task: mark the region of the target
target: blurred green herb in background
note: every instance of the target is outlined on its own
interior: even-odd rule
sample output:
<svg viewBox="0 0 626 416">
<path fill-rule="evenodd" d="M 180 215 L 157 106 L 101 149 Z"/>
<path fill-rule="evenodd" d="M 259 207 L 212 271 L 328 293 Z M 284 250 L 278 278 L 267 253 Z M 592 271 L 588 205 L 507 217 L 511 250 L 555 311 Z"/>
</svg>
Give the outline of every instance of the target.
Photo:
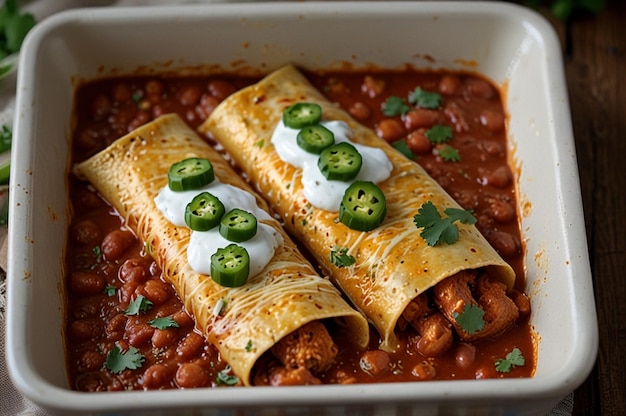
<svg viewBox="0 0 626 416">
<path fill-rule="evenodd" d="M 0 153 L 2 153 L 11 149 L 12 137 L 12 131 L 11 127 L 5 124 L 0 128 Z"/>
<path fill-rule="evenodd" d="M 10 152 L 12 137 L 12 130 L 8 125 L 3 125 L 0 129 L 0 225 L 5 225 L 8 221 L 8 186 L 10 170 Z"/>
<path fill-rule="evenodd" d="M 9 216 L 9 204 L 8 191 L 9 175 L 11 168 L 11 153 L 8 151 L 11 150 L 11 140 L 13 133 L 10 127 L 5 124 L 0 129 L 0 225 L 4 225 L 8 222 Z"/>
<path fill-rule="evenodd" d="M 581 14 L 589 13 L 595 15 L 601 12 L 606 7 L 606 0 L 549 0 L 545 1 L 539 0 L 528 0 L 527 3 L 530 7 L 537 8 L 546 5 L 554 16 L 559 19 L 565 21 L 569 20 L 575 16 Z"/>
<path fill-rule="evenodd" d="M 7 184 L 9 179 L 10 163 L 10 155 L 9 150 L 11 149 L 12 135 L 12 130 L 8 125 L 3 125 L 0 129 L 0 156 L 0 177 L 0 185 Z"/>
<path fill-rule="evenodd" d="M 0 10 L 0 59 L 4 58 L 14 53 L 18 52 L 26 35 L 35 24 L 35 19 L 33 15 L 29 13 L 20 13 L 19 8 L 18 0 L 5 0 L 3 7 Z"/>
</svg>

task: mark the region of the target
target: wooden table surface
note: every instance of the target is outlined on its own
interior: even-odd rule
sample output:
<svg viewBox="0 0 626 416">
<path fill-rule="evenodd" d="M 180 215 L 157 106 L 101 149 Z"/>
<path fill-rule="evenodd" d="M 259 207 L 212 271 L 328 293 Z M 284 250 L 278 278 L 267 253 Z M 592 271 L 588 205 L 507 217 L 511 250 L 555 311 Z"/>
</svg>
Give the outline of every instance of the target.
<svg viewBox="0 0 626 416">
<path fill-rule="evenodd" d="M 626 173 L 626 0 L 607 0 L 606 9 L 596 16 L 580 16 L 566 23 L 550 18 L 562 41 L 565 66 L 577 152 L 590 256 L 599 326 L 599 349 L 596 364 L 591 374 L 581 387 L 575 391 L 573 415 L 626 415 Z"/>
<path fill-rule="evenodd" d="M 577 16 L 568 22 L 560 21 L 544 13 L 552 23 L 561 39 L 577 152 L 585 218 L 599 327 L 599 349 L 596 363 L 592 372 L 585 382 L 575 391 L 573 415 L 626 415 L 626 29 L 626 0 L 607 0 L 606 8 L 597 16 Z"/>
</svg>

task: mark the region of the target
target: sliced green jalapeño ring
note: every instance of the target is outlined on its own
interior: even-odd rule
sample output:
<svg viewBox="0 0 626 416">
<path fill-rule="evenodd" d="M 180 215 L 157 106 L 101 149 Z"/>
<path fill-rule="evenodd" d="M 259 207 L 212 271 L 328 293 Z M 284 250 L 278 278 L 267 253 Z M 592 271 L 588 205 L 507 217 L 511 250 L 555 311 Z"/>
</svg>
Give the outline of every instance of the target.
<svg viewBox="0 0 626 416">
<path fill-rule="evenodd" d="M 215 179 L 213 167 L 211 163 L 208 159 L 200 158 L 189 158 L 173 164 L 168 171 L 168 185 L 172 191 L 184 191 L 198 189 L 210 183 Z"/>
<path fill-rule="evenodd" d="M 346 189 L 340 205 L 339 214 L 339 218 L 341 222 L 350 228 L 359 231 L 369 231 L 379 226 L 384 219 L 387 211 L 386 204 L 386 199 L 380 188 L 372 182 L 366 181 L 355 181 Z"/>
<path fill-rule="evenodd" d="M 226 213 L 221 219 L 219 230 L 220 234 L 227 240 L 235 242 L 242 242 L 250 239 L 256 235 L 257 231 L 257 220 L 254 215 L 246 211 L 236 208 Z"/>
<path fill-rule="evenodd" d="M 306 127 L 300 130 L 297 136 L 297 143 L 300 148 L 310 153 L 319 154 L 326 148 L 334 144 L 335 140 L 333 132 L 327 128 L 320 124 Z"/>
<path fill-rule="evenodd" d="M 186 206 L 184 219 L 188 227 L 195 231 L 207 231 L 213 228 L 219 224 L 221 219 L 225 213 L 225 208 L 222 202 L 214 195 L 208 192 L 202 192 L 193 198 L 191 202 Z"/>
<path fill-rule="evenodd" d="M 313 103 L 300 102 L 292 105 L 286 108 L 283 112 L 283 123 L 288 127 L 296 129 L 300 129 L 317 124 L 322 120 L 322 110 L 320 105 Z"/>
<path fill-rule="evenodd" d="M 356 148 L 348 142 L 340 142 L 324 149 L 321 153 L 318 162 L 318 167 L 323 175 L 329 180 L 348 181 L 354 179 L 358 174 L 362 165 L 362 157 Z"/>
<path fill-rule="evenodd" d="M 227 287 L 239 287 L 246 283 L 249 274 L 250 266 L 250 260 L 248 252 L 245 248 L 233 243 L 223 248 L 218 249 L 211 257 L 210 272 L 212 280 L 221 285 Z"/>
</svg>

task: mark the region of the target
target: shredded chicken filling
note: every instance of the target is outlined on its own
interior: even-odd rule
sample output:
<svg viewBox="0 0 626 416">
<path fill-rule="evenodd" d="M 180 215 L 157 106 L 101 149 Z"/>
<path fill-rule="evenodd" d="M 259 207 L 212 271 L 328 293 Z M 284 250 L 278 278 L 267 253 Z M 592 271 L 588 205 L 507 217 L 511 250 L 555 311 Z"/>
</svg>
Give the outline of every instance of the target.
<svg viewBox="0 0 626 416">
<path fill-rule="evenodd" d="M 254 379 L 254 385 L 310 385 L 323 383 L 314 375 L 329 368 L 333 363 L 338 353 L 338 348 L 324 325 L 318 321 L 313 321 L 294 331 L 282 339 L 271 348 L 271 356 L 261 366 Z"/>
<path fill-rule="evenodd" d="M 521 317 L 530 313 L 530 303 L 526 295 L 517 291 L 508 292 L 505 285 L 486 274 L 473 270 L 460 272 L 444 280 L 409 303 L 398 323 L 398 328 L 403 331 L 410 325 L 418 334 L 418 340 L 413 344 L 418 353 L 426 357 L 436 357 L 451 349 L 456 340 L 467 343 L 497 336 L 505 331 Z M 336 359 L 338 348 L 324 325 L 318 321 L 314 321 L 293 332 L 278 342 L 261 362 L 253 383 L 257 385 L 303 385 L 322 384 L 321 380 L 316 376 L 330 367 Z M 484 327 L 478 331 L 468 332 L 456 319 L 463 311 L 466 305 L 478 306 L 483 312 Z"/>
<path fill-rule="evenodd" d="M 494 337 L 504 332 L 522 316 L 526 316 L 530 311 L 530 301 L 524 294 L 515 290 L 508 294 L 506 286 L 485 273 L 480 273 L 475 270 L 467 270 L 458 273 L 440 282 L 431 290 L 420 295 L 409 304 L 398 323 L 399 330 L 405 329 L 408 323 L 420 334 L 416 346 L 418 352 L 427 357 L 433 357 L 443 354 L 451 348 L 456 337 L 463 342 L 472 342 Z M 483 317 L 484 325 L 482 329 L 470 332 L 459 323 L 457 319 L 465 309 L 466 305 L 478 306 L 484 313 Z"/>
</svg>

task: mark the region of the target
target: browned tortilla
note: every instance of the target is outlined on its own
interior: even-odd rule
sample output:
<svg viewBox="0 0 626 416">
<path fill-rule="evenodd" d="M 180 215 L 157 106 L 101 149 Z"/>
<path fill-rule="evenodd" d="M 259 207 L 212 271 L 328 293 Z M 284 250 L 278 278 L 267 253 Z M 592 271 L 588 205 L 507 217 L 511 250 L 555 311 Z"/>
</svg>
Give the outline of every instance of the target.
<svg viewBox="0 0 626 416">
<path fill-rule="evenodd" d="M 220 156 L 176 115 L 166 115 L 124 136 L 88 160 L 75 166 L 74 171 L 79 177 L 89 180 L 102 195 L 115 207 L 126 222 L 146 244 L 162 270 L 164 278 L 173 284 L 188 311 L 193 315 L 197 326 L 218 350 L 244 384 L 249 385 L 252 368 L 259 357 L 283 337 L 307 323 L 317 320 L 334 318 L 349 331 L 359 348 L 367 345 L 369 333 L 366 319 L 343 300 L 338 290 L 327 280 L 318 275 L 275 220 L 265 221 L 283 235 L 284 244 L 276 250 L 274 257 L 260 274 L 250 278 L 246 284 L 237 288 L 226 288 L 215 283 L 209 276 L 196 273 L 188 264 L 186 252 L 190 235 L 189 228 L 173 226 L 156 207 L 154 199 L 167 182 L 168 169 L 174 163 L 189 157 L 205 157 L 213 163 L 216 177 L 221 181 L 251 192 L 251 188 L 242 180 Z M 258 205 L 267 210 L 265 202 L 256 196 Z M 218 315 L 214 310 L 217 303 L 224 305 Z"/>
<path fill-rule="evenodd" d="M 442 280 L 466 269 L 491 268 L 491 272 L 512 288 L 515 277 L 514 271 L 485 240 L 474 225 L 459 224 L 460 238 L 455 244 L 428 246 L 412 220 L 423 203 L 430 201 L 442 212 L 447 207 L 461 208 L 421 167 L 406 158 L 376 136 L 374 132 L 353 120 L 350 115 L 329 101 L 307 81 L 295 67 L 289 65 L 274 72 L 256 84 L 234 94 L 221 103 L 201 127 L 201 131 L 210 134 L 223 145 L 239 167 L 243 170 L 276 212 L 281 215 L 289 232 L 307 247 L 336 284 L 376 327 L 383 339 L 382 349 L 395 350 L 398 345 L 394 332 L 398 319 L 411 300 Z M 352 141 L 383 149 L 394 166 L 390 178 L 379 184 L 387 199 L 387 215 L 382 225 L 371 232 L 361 232 L 350 229 L 338 221 L 338 214 L 313 207 L 304 197 L 300 169 L 281 161 L 271 142 L 272 133 L 281 119 L 284 108 L 297 102 L 313 102 L 322 105 L 324 120 L 343 120 L 353 129 Z M 335 247 L 344 247 L 357 260 L 351 267 L 336 267 L 330 260 L 330 252 Z"/>
</svg>

